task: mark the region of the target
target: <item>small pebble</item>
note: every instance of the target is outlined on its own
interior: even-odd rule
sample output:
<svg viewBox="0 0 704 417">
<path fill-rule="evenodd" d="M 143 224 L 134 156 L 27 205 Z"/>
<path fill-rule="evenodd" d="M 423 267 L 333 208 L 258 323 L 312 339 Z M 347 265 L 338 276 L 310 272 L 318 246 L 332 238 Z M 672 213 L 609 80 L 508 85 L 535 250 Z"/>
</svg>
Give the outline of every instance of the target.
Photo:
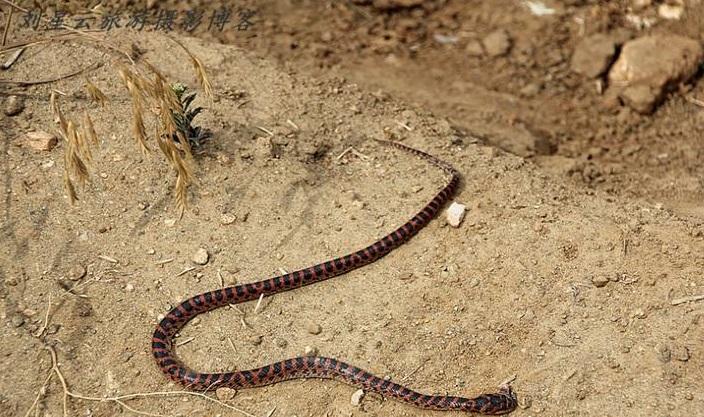
<svg viewBox="0 0 704 417">
<path fill-rule="evenodd" d="M 598 288 L 599 288 L 603 287 L 607 285 L 609 281 L 608 277 L 601 275 L 596 275 L 598 276 L 593 276 L 591 280 L 594 286 Z"/>
<path fill-rule="evenodd" d="M 365 394 L 363 390 L 359 389 L 360 390 L 355 391 L 352 396 L 351 399 L 351 405 L 355 406 L 359 406 L 361 402 L 361 401 Z"/>
<path fill-rule="evenodd" d="M 75 281 L 79 280 L 85 276 L 87 272 L 84 266 L 79 264 L 72 266 L 68 273 L 68 278 L 73 281 Z"/>
<path fill-rule="evenodd" d="M 254 345 L 255 346 L 261 345 L 261 344 L 263 340 L 263 336 L 259 335 L 255 335 L 257 336 L 250 337 L 249 340 L 250 344 Z"/>
<path fill-rule="evenodd" d="M 175 225 L 176 221 L 176 219 L 165 219 L 164 222 L 165 225 L 169 227 L 171 227 Z"/>
<path fill-rule="evenodd" d="M 317 356 L 318 352 L 318 349 L 314 347 L 310 346 L 306 346 L 304 349 L 304 355 L 307 356 L 311 357 L 313 356 Z"/>
<path fill-rule="evenodd" d="M 45 132 L 41 131 L 37 131 L 33 132 L 29 132 L 24 135 L 24 139 L 28 146 L 33 149 L 37 151 L 50 151 L 58 144 L 58 140 L 56 136 L 50 133 Z"/>
<path fill-rule="evenodd" d="M 130 283 L 127 283 L 125 286 L 125 291 L 130 292 L 134 291 L 134 285 Z"/>
<path fill-rule="evenodd" d="M 12 317 L 11 322 L 14 327 L 21 327 L 24 323 L 25 322 L 24 318 L 20 315 L 19 314 Z"/>
<path fill-rule="evenodd" d="M 21 96 L 13 95 L 9 96 L 6 102 L 4 111 L 7 116 L 13 116 L 17 115 L 23 111 L 25 107 L 24 100 Z"/>
<path fill-rule="evenodd" d="M 123 352 L 121 356 L 122 361 L 126 363 L 127 362 L 133 357 L 134 353 L 129 351 L 125 351 L 127 352 Z"/>
<path fill-rule="evenodd" d="M 216 397 L 221 401 L 228 401 L 233 399 L 237 393 L 238 392 L 234 389 L 226 387 L 221 387 L 217 389 L 216 390 Z"/>
<path fill-rule="evenodd" d="M 228 225 L 232 224 L 237 220 L 237 216 L 233 214 L 229 213 L 226 213 L 222 215 L 221 219 L 221 223 L 224 225 Z"/>
<path fill-rule="evenodd" d="M 453 202 L 447 210 L 447 222 L 453 227 L 459 227 L 465 215 L 466 207 L 465 205 Z"/>
<path fill-rule="evenodd" d="M 206 249 L 202 248 L 199 248 L 193 255 L 191 259 L 193 263 L 200 265 L 204 265 L 208 263 L 209 259 L 209 254 Z"/>
<path fill-rule="evenodd" d="M 314 335 L 318 335 L 322 332 L 322 328 L 319 324 L 310 322 L 306 327 L 306 329 L 310 334 Z"/>
</svg>

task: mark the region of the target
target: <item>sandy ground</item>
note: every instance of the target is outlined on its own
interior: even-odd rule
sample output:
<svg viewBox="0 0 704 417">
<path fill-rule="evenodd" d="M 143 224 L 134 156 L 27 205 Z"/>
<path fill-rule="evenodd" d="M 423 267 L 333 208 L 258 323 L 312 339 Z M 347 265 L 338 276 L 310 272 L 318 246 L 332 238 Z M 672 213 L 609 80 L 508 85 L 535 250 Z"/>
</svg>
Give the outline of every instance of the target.
<svg viewBox="0 0 704 417">
<path fill-rule="evenodd" d="M 192 39 L 183 40 L 204 62 L 215 86 L 216 98 L 198 121 L 214 130 L 214 138 L 197 157 L 198 184 L 191 194 L 191 206 L 180 221 L 173 205 L 173 172 L 156 153 L 142 157 L 129 134 L 130 104 L 118 76 L 109 65 L 92 72 L 90 77 L 112 100 L 105 110 L 93 109 L 83 93 L 81 77 L 21 90 L 27 105 L 22 114 L 2 120 L 2 259 L 0 270 L 3 325 L 0 390 L 0 415 L 24 415 L 40 392 L 37 415 L 62 416 L 62 390 L 56 378 L 43 388 L 52 364 L 46 345 L 54 348 L 71 391 L 93 397 L 179 389 L 165 379 L 152 360 L 148 344 L 158 316 L 186 297 L 225 284 L 248 282 L 309 265 L 366 245 L 408 220 L 446 181 L 441 172 L 414 157 L 379 146 L 372 139 L 391 129 L 406 143 L 451 162 L 463 174 L 463 185 L 455 200 L 470 207 L 463 225 L 455 230 L 438 218 L 410 242 L 382 260 L 346 276 L 267 299 L 256 314 L 253 303 L 208 314 L 182 331 L 179 353 L 190 365 L 205 370 L 240 369 L 301 354 L 308 346 L 426 392 L 472 395 L 491 390 L 511 376 L 522 405 L 514 416 L 704 416 L 702 302 L 676 303 L 680 298 L 704 293 L 701 277 L 704 243 L 700 209 L 684 200 L 663 201 L 663 193 L 644 198 L 579 184 L 559 170 L 549 170 L 462 133 L 447 117 L 379 92 L 351 76 L 309 74 L 234 47 Z M 239 392 L 229 403 L 259 417 L 276 407 L 275 416 L 439 416 L 369 394 L 358 407 L 349 403 L 355 389 L 332 381 L 306 380 Z M 47 100 L 51 87 L 65 93 L 64 110 L 71 116 L 90 107 L 101 142 L 92 167 L 92 184 L 79 192 L 80 202 L 72 208 L 62 187 L 63 145 L 49 152 L 36 152 L 17 138 L 30 127 L 56 132 Z M 93 62 L 109 62 L 104 53 L 79 42 L 39 47 L 13 66 L 12 79 L 32 79 L 70 72 Z M 124 33 L 123 42 L 132 38 L 169 77 L 197 86 L 187 59 L 162 36 Z M 174 415 L 241 415 L 201 399 L 181 396 L 131 400 L 128 405 L 144 412 Z M 115 403 L 69 399 L 68 415 L 130 414 Z M 212 257 L 204 267 L 190 261 L 197 248 L 206 248 Z M 512 133 L 499 117 L 490 128 Z M 367 159 L 350 152 L 338 158 L 351 145 Z M 323 329 L 317 336 L 307 330 L 317 324 Z M 233 224 L 222 224 L 232 214 L 238 218 Z M 44 317 L 51 300 L 48 324 Z"/>
</svg>

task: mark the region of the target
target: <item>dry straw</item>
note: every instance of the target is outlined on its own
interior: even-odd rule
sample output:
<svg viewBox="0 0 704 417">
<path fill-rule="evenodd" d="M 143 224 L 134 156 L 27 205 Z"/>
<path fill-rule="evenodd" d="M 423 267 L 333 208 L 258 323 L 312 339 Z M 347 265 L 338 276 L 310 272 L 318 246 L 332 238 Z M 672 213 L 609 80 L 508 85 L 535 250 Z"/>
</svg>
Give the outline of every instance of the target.
<svg viewBox="0 0 704 417">
<path fill-rule="evenodd" d="M 153 112 L 156 125 L 154 137 L 157 146 L 176 173 L 175 200 L 182 215 L 187 203 L 188 188 L 193 182 L 193 158 L 191 146 L 187 133 L 178 128 L 177 115 L 183 116 L 185 110 L 166 76 L 160 70 L 137 53 L 138 48 L 133 44 L 130 53 L 113 44 L 99 33 L 89 30 L 79 30 L 66 26 L 61 26 L 65 31 L 20 44 L 0 47 L 0 53 L 40 43 L 63 42 L 67 40 L 86 41 L 107 51 L 117 59 L 118 74 L 124 83 L 131 100 L 132 110 L 131 132 L 138 146 L 145 155 L 151 151 L 146 128 L 147 108 Z M 51 94 L 51 108 L 65 142 L 65 161 L 64 184 L 72 204 L 77 200 L 75 183 L 84 184 L 89 180 L 88 165 L 92 158 L 91 147 L 98 144 L 98 136 L 91 118 L 87 111 L 83 110 L 83 119 L 81 124 L 69 119 L 62 113 L 56 93 Z M 173 38 L 168 37 L 185 51 L 193 66 L 195 75 L 205 95 L 212 100 L 212 87 L 201 61 L 181 42 Z M 85 87 L 89 98 L 104 109 L 108 101 L 107 96 L 92 82 L 86 78 Z M 26 13 L 28 10 L 8 0 L 0 0 L 14 9 Z"/>
</svg>

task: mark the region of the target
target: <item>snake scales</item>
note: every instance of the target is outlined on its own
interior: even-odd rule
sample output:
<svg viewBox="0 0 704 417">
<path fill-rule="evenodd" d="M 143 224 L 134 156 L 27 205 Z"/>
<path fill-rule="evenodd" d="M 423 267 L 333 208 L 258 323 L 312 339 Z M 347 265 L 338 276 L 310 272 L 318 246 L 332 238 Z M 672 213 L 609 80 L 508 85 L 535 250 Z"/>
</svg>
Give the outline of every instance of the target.
<svg viewBox="0 0 704 417">
<path fill-rule="evenodd" d="M 407 241 L 431 221 L 456 190 L 460 181 L 459 173 L 450 165 L 426 153 L 397 142 L 382 141 L 386 144 L 416 155 L 442 169 L 450 175 L 450 181 L 422 210 L 402 226 L 370 245 L 353 253 L 303 269 L 257 282 L 219 289 L 191 297 L 175 307 L 161 320 L 153 334 L 152 351 L 158 365 L 171 379 L 193 389 L 202 391 L 225 387 L 238 389 L 263 386 L 285 380 L 303 378 L 324 378 L 340 380 L 351 385 L 405 402 L 424 409 L 445 410 L 456 410 L 494 415 L 509 413 L 517 407 L 517 399 L 509 386 L 503 386 L 497 393 L 485 394 L 472 398 L 441 395 L 427 395 L 416 392 L 389 380 L 379 378 L 359 368 L 331 358 L 315 356 L 293 358 L 249 370 L 223 373 L 203 373 L 192 370 L 177 358 L 174 352 L 174 336 L 195 316 L 229 304 L 236 304 L 258 299 L 262 294 L 266 296 L 297 288 L 337 276 L 376 261 Z"/>
</svg>

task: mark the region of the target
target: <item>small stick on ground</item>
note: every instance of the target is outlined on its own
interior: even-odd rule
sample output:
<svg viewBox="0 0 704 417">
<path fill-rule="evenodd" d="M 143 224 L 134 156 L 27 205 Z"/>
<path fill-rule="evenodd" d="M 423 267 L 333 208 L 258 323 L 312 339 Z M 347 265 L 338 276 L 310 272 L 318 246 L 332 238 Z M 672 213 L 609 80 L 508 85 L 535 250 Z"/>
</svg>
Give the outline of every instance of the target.
<svg viewBox="0 0 704 417">
<path fill-rule="evenodd" d="M 262 301 L 264 297 L 264 296 L 263 292 L 260 296 L 254 309 L 254 314 L 257 314 L 260 308 Z"/>
<path fill-rule="evenodd" d="M 256 126 L 258 129 L 266 133 L 270 136 L 272 137 L 276 135 L 271 131 L 261 126 Z"/>
<path fill-rule="evenodd" d="M 341 154 L 336 157 L 337 161 L 344 157 L 347 153 L 351 153 L 360 158 L 366 161 L 370 159 L 367 155 L 365 155 L 358 151 L 353 147 L 348 147 L 348 148 L 344 150 Z"/>
<path fill-rule="evenodd" d="M 120 262 L 116 259 L 108 256 L 103 255 L 99 255 L 98 258 L 106 261 L 112 263 L 118 263 Z"/>
<path fill-rule="evenodd" d="M 54 373 L 58 377 L 63 389 L 63 413 L 64 417 L 68 417 L 68 399 L 69 397 L 86 401 L 99 402 L 113 402 L 119 405 L 125 409 L 135 414 L 156 417 L 165 417 L 164 415 L 151 413 L 138 410 L 126 404 L 125 401 L 142 398 L 174 396 L 191 396 L 200 398 L 214 403 L 248 417 L 257 417 L 252 414 L 233 406 L 199 392 L 183 391 L 166 391 L 137 393 L 111 397 L 96 397 L 88 396 L 72 392 L 68 387 L 67 383 L 58 365 L 57 354 L 53 347 L 47 345 L 46 348 L 51 354 L 52 366 L 50 374 L 42 388 L 45 388 Z M 25 416 L 29 416 L 31 412 L 36 406 L 36 402 L 28 411 Z"/>
<path fill-rule="evenodd" d="M 42 327 L 33 335 L 36 337 L 41 337 L 48 326 L 50 313 L 52 305 L 52 297 L 51 292 L 48 297 L 48 304 L 47 309 Z"/>
<path fill-rule="evenodd" d="M 399 126 L 407 130 L 408 131 L 413 131 L 413 129 L 406 124 L 398 121 L 395 121 Z"/>
<path fill-rule="evenodd" d="M 300 129 L 294 122 L 287 118 L 286 123 L 293 127 L 296 131 L 299 131 Z"/>
<path fill-rule="evenodd" d="M 231 338 L 229 337 L 227 337 L 227 339 L 231 348 L 236 355 L 237 351 L 233 342 Z"/>
<path fill-rule="evenodd" d="M 15 9 L 11 7 L 9 10 L 7 18 L 5 22 L 5 27 L 2 39 L 2 46 L 6 45 L 7 38 L 11 24 L 12 19 L 14 10 Z"/>
<path fill-rule="evenodd" d="M 178 347 L 185 345 L 189 343 L 195 339 L 195 337 L 190 337 L 176 344 L 177 348 Z"/>
<path fill-rule="evenodd" d="M 156 265 L 164 265 L 166 264 L 174 261 L 174 258 L 170 258 L 161 260 L 155 262 Z"/>
<path fill-rule="evenodd" d="M 176 275 L 174 276 L 178 277 L 183 275 L 196 269 L 196 267 L 189 267 L 187 268 L 186 268 L 182 271 Z"/>
<path fill-rule="evenodd" d="M 694 302 L 704 300 L 704 294 L 700 295 L 698 295 L 683 297 L 671 300 L 671 305 L 675 306 L 681 304 L 692 302 Z"/>
<path fill-rule="evenodd" d="M 687 101 L 700 107 L 704 107 L 704 101 L 690 96 L 685 96 L 685 98 Z"/>
</svg>

